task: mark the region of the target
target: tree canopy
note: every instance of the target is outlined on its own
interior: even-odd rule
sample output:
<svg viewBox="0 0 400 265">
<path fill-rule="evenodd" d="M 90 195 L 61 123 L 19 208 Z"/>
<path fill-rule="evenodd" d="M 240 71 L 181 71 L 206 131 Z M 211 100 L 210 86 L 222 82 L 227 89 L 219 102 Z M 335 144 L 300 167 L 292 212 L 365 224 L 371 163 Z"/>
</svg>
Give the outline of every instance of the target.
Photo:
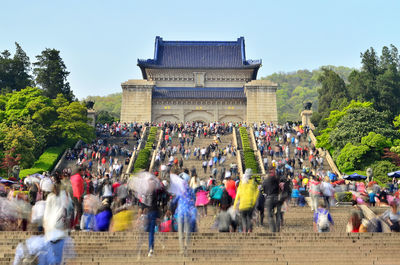
<svg viewBox="0 0 400 265">
<path fill-rule="evenodd" d="M 53 99 L 57 97 L 58 94 L 63 94 L 65 98 L 69 101 L 71 101 L 75 98 L 70 88 L 69 82 L 67 80 L 69 73 L 66 68 L 65 64 L 60 56 L 60 51 L 53 49 L 45 49 L 40 55 L 36 56 L 37 62 L 33 63 L 34 67 L 33 71 L 35 75 L 37 85 L 44 90 L 46 96 Z"/>
<path fill-rule="evenodd" d="M 50 146 L 54 146 L 67 143 L 73 143 L 79 140 L 89 142 L 95 137 L 93 128 L 87 124 L 87 110 L 85 105 L 79 102 L 69 102 L 62 94 L 58 94 L 54 100 L 44 95 L 44 91 L 38 88 L 28 87 L 17 92 L 4 94 L 0 96 L 0 153 L 9 153 L 14 156 L 21 155 L 21 165 L 25 168 L 30 166 L 36 158 L 40 156 L 44 149 Z"/>
<path fill-rule="evenodd" d="M 14 91 L 18 91 L 28 86 L 33 85 L 32 76 L 30 75 L 31 67 L 29 58 L 17 42 L 15 43 L 16 49 L 13 58 L 8 50 L 4 50 L 0 55 L 0 92 L 3 93 Z"/>
<path fill-rule="evenodd" d="M 376 168 L 379 173 L 380 180 L 384 182 L 388 178 L 381 172 L 398 168 L 400 159 L 400 73 L 400 58 L 396 46 L 383 47 L 380 56 L 373 47 L 360 54 L 362 66 L 360 70 L 355 70 L 348 76 L 348 83 L 338 75 L 331 71 L 325 70 L 318 80 L 321 84 L 318 97 L 319 103 L 318 110 L 313 117 L 313 121 L 317 126 L 318 146 L 325 148 L 331 152 L 340 170 L 346 172 L 357 170 L 364 170 L 368 167 Z"/>
<path fill-rule="evenodd" d="M 345 80 L 354 69 L 341 66 L 337 67 L 333 66 L 323 66 L 316 70 L 311 71 L 307 70 L 299 70 L 295 72 L 283 73 L 285 72 L 275 73 L 266 77 L 262 77 L 262 79 L 267 79 L 279 84 L 277 92 L 277 99 L 278 117 L 279 123 L 283 123 L 287 121 L 296 121 L 300 120 L 300 113 L 303 109 L 303 102 L 311 101 L 313 104 L 312 108 L 315 113 L 318 108 L 320 99 L 318 90 L 322 87 L 319 78 L 327 71 L 331 71 L 339 76 L 340 79 Z"/>
</svg>

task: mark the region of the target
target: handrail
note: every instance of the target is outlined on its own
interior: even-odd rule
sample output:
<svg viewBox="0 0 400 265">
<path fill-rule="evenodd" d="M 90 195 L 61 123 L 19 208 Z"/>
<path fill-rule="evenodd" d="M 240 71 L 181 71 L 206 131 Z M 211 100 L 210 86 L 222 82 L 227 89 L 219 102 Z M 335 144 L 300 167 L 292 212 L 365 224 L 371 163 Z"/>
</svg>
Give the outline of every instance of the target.
<svg viewBox="0 0 400 265">
<path fill-rule="evenodd" d="M 325 150 L 321 149 L 323 148 L 318 148 L 318 151 L 322 154 L 324 154 L 325 158 L 334 174 L 335 173 L 338 173 L 338 178 L 342 179 L 343 175 L 338 168 L 330 154 L 329 151 Z M 317 140 L 312 130 L 309 130 L 309 133 L 308 133 L 312 143 L 315 147 L 317 144 Z"/>
<path fill-rule="evenodd" d="M 236 149 L 237 156 L 238 171 L 240 179 L 242 178 L 243 174 L 243 168 L 241 156 L 240 150 L 238 149 L 237 136 L 236 132 L 236 128 L 234 126 L 232 133 L 233 140 L 233 144 Z"/>
<path fill-rule="evenodd" d="M 153 151 L 153 153 L 149 169 L 149 172 L 152 172 L 154 166 L 155 160 L 156 155 L 158 151 L 160 148 L 160 146 L 164 136 L 164 132 L 161 128 L 158 141 L 156 148 Z"/>
<path fill-rule="evenodd" d="M 141 130 L 143 131 L 142 134 L 141 140 L 138 147 L 132 154 L 126 171 L 126 174 L 129 174 L 132 170 L 133 165 L 136 159 L 137 155 L 142 148 L 144 143 L 145 143 L 145 139 L 147 131 L 149 127 L 147 126 L 146 126 Z"/>
</svg>

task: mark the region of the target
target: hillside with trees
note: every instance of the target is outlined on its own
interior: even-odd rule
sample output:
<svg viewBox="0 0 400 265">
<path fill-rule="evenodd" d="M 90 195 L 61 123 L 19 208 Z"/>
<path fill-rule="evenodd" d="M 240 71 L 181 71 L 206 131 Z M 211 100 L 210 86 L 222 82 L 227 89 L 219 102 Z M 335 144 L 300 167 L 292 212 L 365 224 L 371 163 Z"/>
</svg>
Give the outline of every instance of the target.
<svg viewBox="0 0 400 265">
<path fill-rule="evenodd" d="M 95 102 L 94 108 L 95 108 L 97 112 L 102 112 L 112 116 L 113 117 L 117 120 L 119 120 L 120 116 L 122 97 L 122 93 L 116 93 L 105 96 L 89 96 L 85 99 L 83 100 L 87 101 L 91 101 Z"/>
<path fill-rule="evenodd" d="M 386 183 L 390 180 L 386 174 L 391 171 L 398 170 L 400 165 L 400 59 L 397 48 L 393 44 L 389 47 L 383 46 L 380 56 L 373 47 L 361 54 L 362 69 L 351 71 L 347 81 L 330 69 L 324 69 L 318 80 L 322 86 L 318 91 L 318 99 L 319 103 L 317 111 L 313 114 L 312 121 L 317 127 L 316 133 L 319 147 L 329 150 L 335 160 L 338 167 L 342 172 L 349 173 L 360 171 L 365 174 L 365 170 L 370 167 L 374 170 L 377 182 Z"/>
<path fill-rule="evenodd" d="M 319 103 L 318 100 L 318 89 L 322 86 L 318 80 L 324 70 L 322 69 L 329 69 L 338 74 L 341 78 L 347 82 L 347 80 L 350 74 L 354 69 L 342 66 L 323 66 L 316 70 L 301 70 L 286 73 L 284 72 L 275 73 L 271 75 L 261 78 L 262 79 L 267 79 L 279 84 L 277 92 L 278 121 L 282 124 L 287 121 L 296 121 L 300 120 L 300 113 L 303 109 L 303 103 L 309 101 L 313 103 L 312 110 L 317 111 Z"/>
</svg>

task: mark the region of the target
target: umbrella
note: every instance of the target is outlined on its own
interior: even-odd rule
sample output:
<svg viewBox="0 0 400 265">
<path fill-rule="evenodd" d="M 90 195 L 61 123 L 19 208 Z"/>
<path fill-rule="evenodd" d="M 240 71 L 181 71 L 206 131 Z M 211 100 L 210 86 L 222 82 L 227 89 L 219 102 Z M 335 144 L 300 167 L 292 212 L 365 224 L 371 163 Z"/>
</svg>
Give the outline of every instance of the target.
<svg viewBox="0 0 400 265">
<path fill-rule="evenodd" d="M 153 192 L 161 188 L 161 184 L 158 178 L 157 178 L 152 174 L 148 172 L 142 172 L 138 174 L 129 179 L 128 184 L 128 188 L 132 190 L 137 198 L 141 201 L 140 202 L 148 206 L 151 206 L 152 196 Z"/>
<path fill-rule="evenodd" d="M 170 174 L 170 184 L 168 190 L 168 192 L 174 194 L 178 196 L 182 195 L 186 190 L 188 185 L 186 181 L 177 175 L 173 174 Z"/>
<path fill-rule="evenodd" d="M 393 177 L 398 178 L 400 177 L 400 171 L 394 171 L 396 172 L 391 172 L 387 174 L 389 177 Z"/>
<path fill-rule="evenodd" d="M 367 177 L 362 175 L 359 175 L 358 173 L 354 173 L 352 174 L 347 176 L 347 175 L 343 177 L 343 179 L 348 180 L 363 180 L 367 179 Z"/>
<path fill-rule="evenodd" d="M 29 176 L 29 177 L 33 177 L 41 179 L 45 178 L 44 177 L 42 174 L 36 173 L 34 174 Z"/>
<path fill-rule="evenodd" d="M 16 182 L 5 179 L 1 179 L 0 182 L 1 183 L 8 185 L 18 183 Z"/>
</svg>

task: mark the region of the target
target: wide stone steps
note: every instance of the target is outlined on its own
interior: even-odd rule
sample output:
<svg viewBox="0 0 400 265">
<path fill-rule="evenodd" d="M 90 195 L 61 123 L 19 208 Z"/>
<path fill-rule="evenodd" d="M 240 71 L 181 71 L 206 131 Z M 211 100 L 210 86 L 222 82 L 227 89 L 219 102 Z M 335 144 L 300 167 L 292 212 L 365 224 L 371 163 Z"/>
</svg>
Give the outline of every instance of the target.
<svg viewBox="0 0 400 265">
<path fill-rule="evenodd" d="M 200 138 L 195 138 L 193 146 L 190 144 L 191 154 L 188 160 L 183 159 L 183 167 L 190 169 L 194 166 L 198 175 L 201 180 L 207 180 L 211 174 L 211 172 L 208 166 L 205 174 L 203 170 L 202 165 L 201 155 L 198 161 L 193 155 L 194 147 L 198 147 L 202 148 L 207 146 L 214 142 L 214 138 L 212 135 L 210 138 L 201 136 Z M 226 170 L 229 170 L 231 162 L 237 164 L 237 160 L 236 156 L 231 156 L 233 155 L 228 154 L 225 161 L 223 165 L 217 165 L 217 169 L 220 170 L 221 167 L 225 167 Z M 232 134 L 228 134 L 220 136 L 222 143 L 217 143 L 220 149 L 224 148 L 230 143 L 232 143 Z M 176 146 L 180 144 L 178 137 L 175 135 L 172 140 L 172 145 Z M 175 155 L 179 160 L 182 156 L 180 153 Z M 189 147 L 185 144 L 185 149 Z M 210 157 L 211 159 L 211 154 Z"/>
<path fill-rule="evenodd" d="M 400 246 L 400 238 L 395 234 L 349 234 L 329 233 L 325 234 L 309 233 L 282 233 L 278 234 L 266 233 L 254 233 L 250 234 L 234 233 L 193 233 L 186 257 L 178 254 L 178 237 L 177 233 L 156 234 L 155 251 L 154 256 L 150 258 L 146 257 L 147 241 L 147 235 L 144 239 L 137 233 L 132 232 L 110 233 L 72 232 L 71 235 L 75 243 L 76 257 L 67 264 L 188 264 L 241 264 L 245 262 L 255 264 L 399 264 L 400 256 L 398 250 Z M 32 234 L 24 232 L 0 232 L 1 249 L 0 264 L 8 264 L 13 258 L 16 244 Z M 138 255 L 138 239 L 143 239 L 142 252 Z M 98 241 L 93 245 L 91 241 Z"/>
</svg>

